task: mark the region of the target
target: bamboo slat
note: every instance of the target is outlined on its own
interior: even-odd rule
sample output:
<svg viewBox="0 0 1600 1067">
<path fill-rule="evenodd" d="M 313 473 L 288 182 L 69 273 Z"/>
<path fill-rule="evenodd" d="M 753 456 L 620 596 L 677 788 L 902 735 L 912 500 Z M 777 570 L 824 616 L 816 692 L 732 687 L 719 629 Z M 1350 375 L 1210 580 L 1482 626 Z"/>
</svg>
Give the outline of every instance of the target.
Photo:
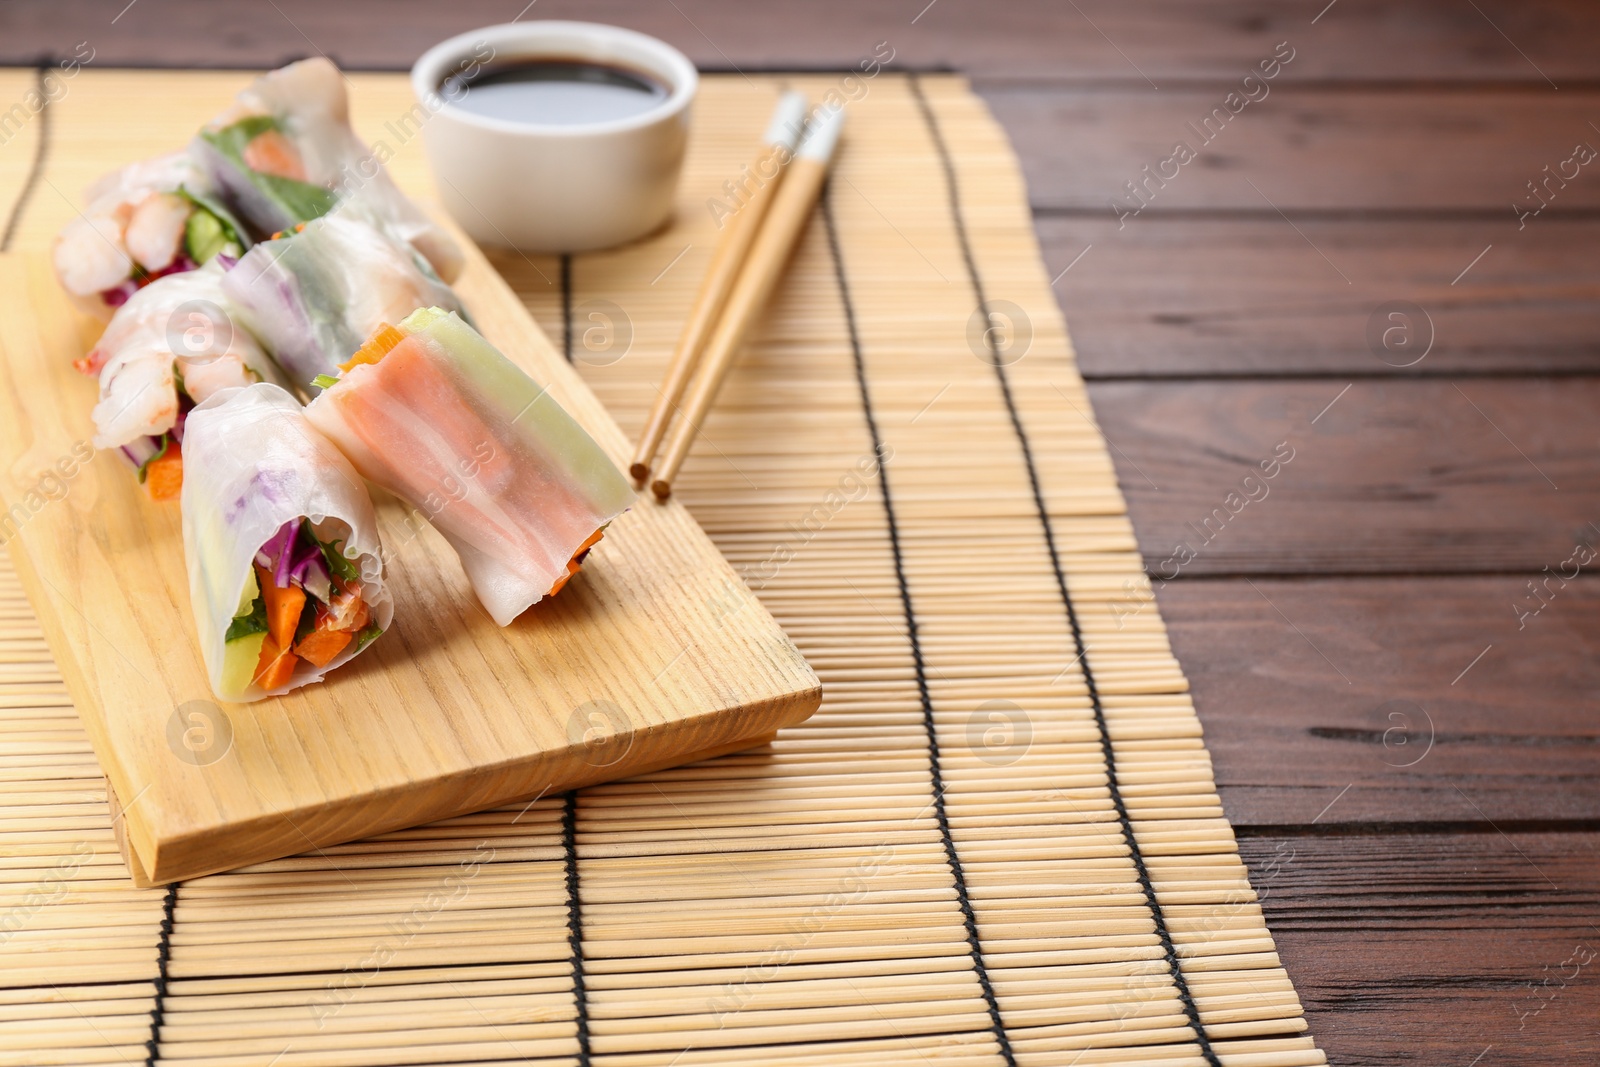
<svg viewBox="0 0 1600 1067">
<path fill-rule="evenodd" d="M 877 1064 L 1281 1067 L 1320 1064 L 1221 809 L 1200 729 L 1145 578 L 1112 469 L 1037 252 L 1018 168 L 999 129 L 959 77 L 706 77 L 674 224 L 629 247 L 565 260 L 491 251 L 491 259 L 629 435 L 639 431 L 716 242 L 709 201 L 741 165 L 782 87 L 851 93 L 846 145 L 783 288 L 731 374 L 673 490 L 742 575 L 711 607 L 731 617 L 757 600 L 785 627 L 824 681 L 823 709 L 762 749 L 185 882 L 172 893 L 133 889 L 122 879 L 93 759 L 14 576 L 0 572 L 0 1064 L 162 1062 L 237 1067 L 476 1063 L 604 1064 L 608 1067 Z M 59 115 L 45 176 L 74 196 L 110 145 L 128 158 L 172 142 L 239 86 L 238 74 L 84 72 Z M 411 104 L 400 77 L 352 75 L 361 132 L 388 140 L 398 181 L 425 197 L 430 188 L 416 140 L 397 145 L 389 124 Z M 17 226 L 18 247 L 39 247 L 65 218 L 63 201 L 44 186 Z M 113 105 L 149 121 L 106 130 L 92 116 Z"/>
</svg>

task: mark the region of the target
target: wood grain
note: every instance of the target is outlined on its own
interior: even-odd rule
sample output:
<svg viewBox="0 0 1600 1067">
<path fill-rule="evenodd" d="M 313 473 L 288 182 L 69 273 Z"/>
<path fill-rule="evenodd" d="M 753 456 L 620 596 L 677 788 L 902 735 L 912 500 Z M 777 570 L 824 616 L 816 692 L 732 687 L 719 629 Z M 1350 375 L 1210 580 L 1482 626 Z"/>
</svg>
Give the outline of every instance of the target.
<svg viewBox="0 0 1600 1067">
<path fill-rule="evenodd" d="M 802 658 L 764 611 L 718 612 L 716 600 L 735 575 L 680 507 L 636 507 L 616 522 L 573 591 L 501 629 L 479 609 L 448 547 L 391 501 L 380 510 L 399 612 L 382 642 L 326 683 L 246 706 L 217 707 L 189 633 L 187 583 L 176 508 L 150 503 L 114 455 L 101 455 L 77 471 L 58 500 L 28 495 L 54 463 L 88 435 L 93 385 L 70 367 L 85 333 L 41 258 L 29 256 L 0 264 L 12 301 L 1 341 L 5 357 L 7 503 L 25 507 L 9 546 L 122 808 L 134 875 L 159 884 L 612 777 L 753 740 L 814 712 L 821 690 Z M 484 333 L 550 389 L 620 463 L 627 441 L 480 256 L 474 255 L 459 288 Z M 233 746 L 212 762 L 187 760 L 167 735 L 186 706 L 229 722 Z M 595 713 L 601 718 L 602 744 L 587 741 Z"/>
<path fill-rule="evenodd" d="M 705 66 L 854 66 L 879 39 L 893 41 L 899 63 L 947 62 L 988 77 L 1150 92 L 1141 71 L 1169 92 L 1230 83 L 1281 39 L 1300 49 L 1259 115 L 1254 104 L 1239 121 L 1267 120 L 1278 143 L 1245 145 L 1271 169 L 1247 171 L 1353 279 L 1350 288 L 1264 204 L 1242 204 L 1238 170 L 1197 178 L 1219 197 L 1182 210 L 1248 213 L 1238 224 L 1158 217 L 1158 202 L 1109 245 L 1095 239 L 1110 217 L 1104 184 L 1149 161 L 1128 150 L 1166 139 L 1165 116 L 1103 93 L 1128 133 L 1086 146 L 1099 162 L 1071 185 L 1054 178 L 1084 129 L 1034 120 L 1060 97 L 1007 98 L 999 109 L 1036 189 L 1087 214 L 1041 221 L 1053 279 L 1092 240 L 1096 248 L 1061 281 L 1082 366 L 1091 374 L 1358 373 L 1367 355 L 1347 298 L 1417 285 L 1432 293 L 1491 240 L 1497 246 L 1456 288 L 1485 282 L 1486 313 L 1452 302 L 1438 348 L 1417 370 L 1583 373 L 1588 353 L 1589 223 L 1555 218 L 1565 199 L 1506 242 L 1490 231 L 1474 250 L 1464 237 L 1514 224 L 1507 192 L 1481 176 L 1510 177 L 1516 189 L 1546 162 L 1519 125 L 1533 100 L 1563 96 L 1596 77 L 1595 7 L 1581 0 L 1289 3 L 1213 0 L 1171 5 L 1080 0 L 1076 10 L 1061 4 L 982 5 L 944 0 L 923 14 L 857 4 L 756 9 L 686 0 L 671 6 L 541 0 L 537 13 L 620 22 L 668 38 Z M 1560 912 L 1507 905 L 1497 889 L 1526 890 L 1484 846 L 1501 839 L 1483 822 L 1475 833 L 1242 840 L 1291 974 L 1307 993 L 1313 1031 L 1340 1063 L 1471 1063 L 1494 1041 L 1482 1063 L 1592 1061 L 1593 974 L 1504 1041 L 1490 1032 L 1571 947 L 1566 938 L 1594 919 L 1593 896 Z M 1241 581 L 1212 580 L 1162 589 L 1176 647 L 1192 676 L 1229 812 L 1246 825 L 1318 813 L 1282 762 L 1319 784 L 1322 762 L 1339 769 L 1382 745 L 1366 735 L 1313 738 L 1300 750 L 1294 724 L 1360 731 L 1371 708 L 1336 691 L 1345 684 Z M 476 0 L 445 7 L 402 0 L 375 17 L 369 4 L 314 5 L 295 0 L 257 9 L 143 0 L 113 26 L 98 6 L 59 2 L 0 5 L 0 52 L 24 62 L 92 35 L 104 62 L 267 65 L 320 48 L 349 62 L 398 69 L 444 34 L 511 16 Z M 1455 687 L 1493 682 L 1477 700 L 1450 700 L 1449 715 L 1493 722 L 1501 742 L 1459 741 L 1482 754 L 1462 782 L 1492 817 L 1583 814 L 1567 803 L 1585 783 L 1541 771 L 1569 766 L 1574 753 L 1530 738 L 1565 736 L 1566 708 L 1584 709 L 1593 631 L 1581 587 L 1538 620 L 1562 621 L 1563 641 L 1501 662 L 1499 645 Z M 1362 694 L 1390 687 L 1433 709 L 1435 678 L 1476 620 L 1476 598 L 1515 578 L 1410 578 L 1257 583 L 1324 647 L 1372 659 L 1374 631 L 1398 652 L 1375 667 L 1383 686 L 1355 679 Z M 1505 503 L 1484 483 L 1487 512 L 1433 511 L 1457 486 L 1454 466 L 1433 464 L 1392 482 L 1373 475 L 1409 457 L 1369 448 L 1362 471 L 1315 508 L 1314 539 L 1351 542 L 1329 565 L 1358 571 L 1391 564 L 1362 548 L 1372 504 L 1389 519 L 1470 531 L 1487 515 L 1500 522 L 1542 483 L 1534 470 L 1505 474 Z M 1443 130 L 1410 113 L 1416 143 L 1346 127 L 1301 156 L 1296 138 L 1314 135 L 1267 114 L 1300 80 L 1366 83 L 1403 116 L 1422 90 L 1476 89 L 1480 115 Z M 1227 453 L 1256 427 L 1266 435 L 1282 418 L 1231 407 L 1245 429 L 1172 404 L 1158 391 L 1159 420 L 1126 408 L 1104 424 L 1114 450 L 1136 454 L 1152 422 L 1179 448 Z M 1387 793 L 1418 816 L 1454 824 L 1444 788 L 1426 795 L 1386 767 L 1383 778 L 1345 794 L 1316 826 L 1381 817 Z M 548 323 L 561 323 L 556 263 L 501 255 L 495 261 Z M 1548 872 L 1594 862 L 1589 834 L 1511 835 Z M 1347 219 L 1307 219 L 1294 202 L 1322 210 L 1342 197 L 1316 169 L 1348 181 Z M 1300 876 L 1273 878 L 1269 859 L 1282 839 L 1301 846 Z M 148 1001 L 129 1000 L 126 1058 L 141 1057 Z M 1460 427 L 1436 449 L 1479 449 L 1483 428 Z M 1490 787 L 1500 766 L 1528 783 L 1517 795 Z M 1118 456 L 1123 487 L 1136 491 L 1144 480 Z M 1134 527 L 1143 533 L 1153 499 L 1136 498 Z M 1463 172 L 1428 161 L 1432 150 L 1469 165 Z M 1057 258 L 1053 233 L 1077 235 Z M 1103 282 L 1086 274 L 1110 251 Z M 1322 621 L 1314 632 L 1300 616 L 1301 604 Z M 1383 434 L 1395 449 L 1416 436 Z M 1453 750 L 1442 744 L 1417 771 Z"/>
<path fill-rule="evenodd" d="M 1592 1023 L 1600 1012 L 1600 930 L 1596 929 L 1594 899 L 1600 892 L 1600 834 L 1498 833 L 1485 826 L 1482 832 L 1284 836 L 1269 832 L 1240 841 L 1286 966 L 1304 995 L 1312 1028 L 1334 1064 L 1412 1063 L 1537 1065 L 1593 1062 L 1600 1053 L 1600 1037 Z"/>
<path fill-rule="evenodd" d="M 1163 585 L 1156 594 L 1177 655 L 1187 670 L 1228 815 L 1240 826 L 1473 824 L 1488 819 L 1501 826 L 1600 821 L 1600 735 L 1592 713 L 1594 692 L 1600 687 L 1600 638 L 1592 622 L 1600 608 L 1600 584 L 1588 578 L 1550 588 L 1547 606 L 1520 624 L 1515 608 L 1529 609 L 1528 575 L 1476 577 L 1189 579 Z"/>
<path fill-rule="evenodd" d="M 1376 572 L 1401 574 L 1472 571 L 1518 571 L 1533 576 L 1566 560 L 1589 522 L 1600 522 L 1592 413 L 1600 397 L 1600 383 L 1590 379 L 1371 380 L 1330 378 L 1313 382 L 1101 382 L 1090 386 L 1098 417 L 1117 449 L 1114 453 L 1147 566 L 1156 575 Z M 1241 480 L 1284 443 L 1295 457 L 1261 488 L 1241 488 Z M 1246 491 L 1265 498 L 1237 506 Z M 1186 564 L 1180 556 L 1184 544 L 1196 555 Z"/>
<path fill-rule="evenodd" d="M 1283 39 L 1304 46 L 1305 56 L 1294 76 L 1329 80 L 1388 79 L 1505 81 L 1545 85 L 1541 70 L 1559 84 L 1600 75 L 1591 43 L 1600 27 L 1594 9 L 1580 0 L 1479 0 L 1476 7 L 1443 0 L 1424 0 L 1398 8 L 1381 0 L 1343 0 L 1324 14 L 1328 0 L 1202 0 L 1192 3 L 1081 0 L 1075 7 L 1037 0 L 995 6 L 972 0 L 941 0 L 935 5 L 868 5 L 832 0 L 767 10 L 721 0 L 680 0 L 670 5 L 624 0 L 543 0 L 522 18 L 575 18 L 625 25 L 669 40 L 706 69 L 850 67 L 883 40 L 893 43 L 899 63 L 912 67 L 953 66 L 981 76 L 1146 84 L 1146 75 L 1166 90 L 1169 79 L 1235 80 Z M 429 45 L 450 35 L 516 17 L 516 6 L 473 0 L 444 5 L 408 0 L 381 5 L 290 0 L 224 13 L 202 0 L 142 0 L 122 17 L 86 0 L 32 0 L 0 9 L 0 62 L 26 63 L 90 37 L 103 65 L 268 67 L 322 50 L 347 67 L 403 70 Z"/>
<path fill-rule="evenodd" d="M 1512 204 L 1525 200 L 1528 210 L 1550 203 L 1529 225 L 1545 223 L 1560 212 L 1600 206 L 1596 163 L 1566 166 L 1567 182 L 1556 176 L 1540 201 L 1527 189 L 1570 158 L 1578 142 L 1600 147 L 1600 135 L 1589 123 L 1600 102 L 1600 93 L 1590 89 L 1509 91 L 1415 87 L 1403 91 L 1294 85 L 1283 77 L 1266 85 L 1269 94 L 1224 121 L 1214 118 L 1209 144 L 1200 137 L 1203 119 L 1224 105 L 1229 86 L 1176 89 L 989 87 L 984 98 L 1015 141 L 1031 146 L 1022 161 L 1031 203 L 1039 211 L 1084 211 L 1113 220 L 1112 200 L 1140 208 L 1125 183 L 1146 180 L 1142 167 L 1153 168 L 1142 215 L 1126 220 L 1130 227 L 1173 210 L 1252 211 L 1276 217 L 1276 211 L 1483 211 L 1514 220 Z M 1188 163 L 1158 171 L 1180 140 L 1198 154 Z"/>
<path fill-rule="evenodd" d="M 1520 231 L 1509 214 L 1484 219 L 1299 219 L 1293 227 L 1277 216 L 1224 219 L 1141 218 L 1121 229 L 1108 218 L 1050 216 L 1037 220 L 1048 270 L 1070 322 L 1083 373 L 1087 378 L 1329 375 L 1588 374 L 1600 369 L 1599 268 L 1591 250 L 1600 238 L 1600 222 L 1547 217 Z M 1408 369 L 1395 367 L 1409 358 L 1372 344 L 1367 331 L 1380 305 L 1406 300 L 1425 309 L 1434 342 L 1426 357 Z M 1346 285 L 1318 249 L 1349 276 Z M 1419 317 L 1418 338 L 1427 331 Z"/>
</svg>

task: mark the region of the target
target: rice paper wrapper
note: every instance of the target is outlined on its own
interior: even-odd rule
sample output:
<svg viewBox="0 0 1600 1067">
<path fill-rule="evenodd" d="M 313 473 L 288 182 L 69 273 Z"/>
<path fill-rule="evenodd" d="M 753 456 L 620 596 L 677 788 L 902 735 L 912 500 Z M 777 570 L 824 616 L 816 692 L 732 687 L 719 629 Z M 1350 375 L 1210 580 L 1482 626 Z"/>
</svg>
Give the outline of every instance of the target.
<svg viewBox="0 0 1600 1067">
<path fill-rule="evenodd" d="M 143 436 L 158 436 L 175 427 L 180 406 L 179 387 L 198 405 L 224 389 L 245 387 L 259 381 L 285 386 L 288 380 L 246 327 L 222 288 L 222 265 L 213 263 L 199 269 L 163 277 L 140 289 L 119 309 L 83 363 L 86 369 L 98 372 L 101 393 L 93 412 L 96 448 L 121 447 Z"/>
<path fill-rule="evenodd" d="M 360 140 L 351 126 L 345 78 L 327 58 L 313 57 L 265 74 L 238 95 L 235 105 L 214 120 L 190 148 L 227 201 L 264 237 L 319 216 L 338 204 L 357 203 L 380 218 L 429 261 L 440 277 L 453 282 L 463 265 L 463 254 L 457 243 L 394 184 L 378 155 Z M 237 155 L 219 143 L 214 132 L 251 116 L 270 116 L 294 149 L 310 190 L 301 190 L 255 176 Z"/>
<path fill-rule="evenodd" d="M 182 524 L 197 635 L 213 690 L 221 700 L 244 702 L 275 696 L 320 680 L 359 653 L 355 639 L 322 669 L 300 660 L 287 686 L 267 691 L 250 682 L 242 691 L 227 691 L 223 683 L 226 633 L 242 602 L 257 551 L 287 522 L 308 518 L 323 540 L 342 539 L 343 555 L 355 565 L 373 623 L 387 631 L 393 616 L 393 600 L 385 581 L 380 535 L 371 499 L 358 473 L 327 439 L 307 422 L 303 408 L 287 391 L 267 383 L 217 394 L 190 413 L 185 437 Z"/>
<path fill-rule="evenodd" d="M 175 191 L 182 187 L 196 193 L 209 194 L 214 191 L 207 181 L 204 173 L 186 152 L 178 151 L 132 162 L 104 175 L 89 185 L 84 191 L 85 213 L 109 213 L 125 205 L 131 207 L 151 193 Z"/>
<path fill-rule="evenodd" d="M 498 624 L 506 625 L 543 597 L 568 574 L 568 564 L 595 533 L 632 504 L 634 493 L 627 480 L 586 431 L 543 389 L 460 318 L 437 309 L 423 309 L 399 325 L 406 337 L 377 363 L 356 365 L 306 409 L 307 418 L 333 441 L 365 477 L 407 501 L 443 535 L 455 549 L 481 603 Z"/>
<path fill-rule="evenodd" d="M 308 223 L 302 232 L 256 245 L 224 276 L 222 287 L 243 321 L 266 345 L 297 389 L 310 390 L 312 380 L 319 375 L 333 375 L 381 323 L 399 321 L 418 307 L 437 306 L 459 310 L 459 300 L 411 247 L 357 213 L 340 212 Z"/>
</svg>

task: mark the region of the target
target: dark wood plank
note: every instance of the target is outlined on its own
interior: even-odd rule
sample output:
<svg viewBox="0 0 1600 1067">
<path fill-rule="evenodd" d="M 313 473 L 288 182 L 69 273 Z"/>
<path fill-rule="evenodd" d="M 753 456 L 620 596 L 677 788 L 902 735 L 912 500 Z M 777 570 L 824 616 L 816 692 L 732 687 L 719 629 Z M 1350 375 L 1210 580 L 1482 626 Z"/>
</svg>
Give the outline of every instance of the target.
<svg viewBox="0 0 1600 1067">
<path fill-rule="evenodd" d="M 1341 0 L 1312 24 L 1328 0 L 1213 0 L 1129 3 L 1085 0 L 1073 5 L 1037 0 L 999 5 L 972 0 L 879 4 L 826 0 L 800 5 L 751 5 L 722 0 L 678 0 L 670 4 L 640 0 L 542 0 L 521 17 L 584 19 L 626 25 L 670 40 L 703 66 L 848 66 L 888 40 L 902 65 L 959 67 L 981 75 L 1079 81 L 1236 80 L 1286 38 L 1304 51 L 1292 76 L 1326 79 L 1498 79 L 1544 84 L 1540 71 L 1558 81 L 1600 77 L 1600 57 L 1590 45 L 1600 34 L 1600 13 L 1580 0 L 1477 0 L 1482 13 L 1454 0 L 1429 0 L 1400 7 L 1377 0 Z M 312 0 L 220 5 L 199 0 L 140 0 L 112 23 L 124 5 L 74 0 L 15 0 L 0 6 L 0 63 L 28 63 L 43 53 L 69 54 L 77 41 L 89 39 L 106 65 L 266 66 L 320 50 L 352 67 L 391 69 L 406 67 L 430 44 L 455 33 L 517 17 L 520 3 L 484 0 L 317 3 Z"/>
<path fill-rule="evenodd" d="M 1203 119 L 1226 103 L 1224 89 L 987 87 L 984 96 L 1020 151 L 1035 209 L 1085 211 L 1116 219 L 1113 200 L 1137 211 L 1141 202 L 1125 186 L 1152 168 L 1142 215 L 1126 219 L 1130 228 L 1163 211 L 1194 209 L 1302 212 L 1308 210 L 1481 210 L 1516 218 L 1511 205 L 1525 198 L 1528 210 L 1541 207 L 1526 183 L 1545 180 L 1544 166 L 1558 171 L 1580 142 L 1600 149 L 1600 133 L 1588 123 L 1600 112 L 1600 90 L 1537 90 L 1343 89 L 1294 85 L 1280 78 L 1265 97 L 1226 120 L 1213 120 L 1210 144 L 1201 139 Z M 1567 165 L 1565 188 L 1558 173 L 1544 196 L 1550 205 L 1532 226 L 1563 210 L 1600 207 L 1600 161 Z M 1163 165 L 1181 140 L 1197 155 L 1185 165 Z"/>
<path fill-rule="evenodd" d="M 1490 829 L 1482 834 L 1263 837 L 1240 841 L 1281 955 L 1307 1009 L 1312 1033 L 1333 1063 L 1346 1067 L 1401 1064 L 1512 1067 L 1600 1062 L 1600 907 L 1600 834 L 1499 834 Z"/>
<path fill-rule="evenodd" d="M 1527 571 L 1530 575 L 1567 559 L 1589 522 L 1600 522 L 1600 467 L 1594 413 L 1600 409 L 1600 381 L 1592 379 L 1482 379 L 1454 382 L 1412 378 L 1336 380 L 1314 381 L 1099 382 L 1089 386 L 1098 418 L 1109 440 L 1148 568 L 1155 575 L 1378 572 Z M 1265 483 L 1242 482 L 1261 462 L 1292 450 L 1292 458 Z"/>
<path fill-rule="evenodd" d="M 1281 439 L 1298 450 L 1265 499 L 1247 506 L 1160 595 L 1175 647 L 1191 677 L 1227 807 L 1316 1036 L 1337 1064 L 1581 1063 L 1599 1060 L 1600 959 L 1571 973 L 1575 951 L 1599 950 L 1597 834 L 1520 832 L 1542 825 L 1590 826 L 1600 805 L 1592 706 L 1599 685 L 1594 581 L 1571 582 L 1520 631 L 1512 605 L 1525 577 L 1286 580 L 1189 580 L 1216 571 L 1526 569 L 1561 563 L 1596 512 L 1592 382 L 1457 382 L 1516 444 L 1512 446 L 1446 382 L 1360 381 L 1314 424 L 1310 421 L 1346 384 L 1333 378 L 1302 383 L 1098 384 L 1093 388 L 1152 567 Z M 1429 0 L 1398 5 L 1376 0 L 1012 3 L 737 5 L 724 0 L 543 0 L 525 15 L 615 21 L 667 38 L 705 67 L 851 67 L 887 41 L 898 65 L 969 70 L 1012 133 L 1039 208 L 1072 214 L 1041 224 L 1054 274 L 1089 243 L 1096 246 L 1060 283 L 1089 374 L 1387 373 L 1365 346 L 1366 316 L 1382 300 L 1415 300 L 1434 314 L 1439 344 L 1412 373 L 1592 371 L 1594 267 L 1584 259 L 1594 223 L 1552 217 L 1600 204 L 1588 169 L 1518 234 L 1511 203 L 1579 140 L 1600 144 L 1587 122 L 1600 112 L 1600 9 L 1579 0 Z M 0 62 L 27 62 L 90 41 L 99 64 L 265 66 L 322 50 L 351 67 L 400 69 L 442 36 L 515 16 L 519 2 L 214 5 L 192 0 L 141 0 L 134 6 L 34 0 L 0 5 Z M 1283 39 L 1297 51 L 1265 102 L 1251 105 L 1119 234 L 1108 201 Z M 1392 825 L 1473 826 L 1475 832 L 1401 833 Z M 1453 289 L 1448 281 L 1489 242 L 1497 246 Z M 1237 222 L 1180 217 L 1194 211 L 1250 212 Z M 1371 218 L 1306 218 L 1314 212 L 1375 212 Z M 1562 488 L 1553 491 L 1515 449 L 1520 448 Z M 1295 217 L 1305 242 L 1264 198 Z"/>
<path fill-rule="evenodd" d="M 1046 262 L 1070 324 L 1080 367 L 1086 377 L 1112 376 L 1337 374 L 1590 373 L 1600 370 L 1600 281 L 1600 221 L 1547 218 L 1519 232 L 1510 215 L 1484 220 L 1345 219 L 1299 221 L 1297 231 L 1277 216 L 1255 219 L 1143 218 L 1121 229 L 1110 218 L 1048 217 L 1037 220 Z M 1377 315 L 1376 343 L 1367 336 L 1377 308 L 1395 301 L 1409 301 L 1424 309 L 1411 336 L 1394 332 L 1383 345 L 1388 311 Z M 1394 366 L 1417 358 L 1430 331 L 1434 342 L 1421 361 L 1400 372 Z M 1343 270 L 1353 284 L 1345 284 L 1317 248 Z"/>
<path fill-rule="evenodd" d="M 1528 593 L 1526 577 L 1446 577 L 1425 578 L 1182 580 L 1160 586 L 1157 596 L 1175 652 L 1186 668 L 1228 815 L 1240 826 L 1302 826 L 1338 823 L 1462 825 L 1489 819 L 1506 826 L 1572 820 L 1600 823 L 1600 724 L 1593 711 L 1600 687 L 1600 580 L 1552 581 L 1543 607 Z M 1145 609 L 1132 599 L 1128 611 Z"/>
</svg>

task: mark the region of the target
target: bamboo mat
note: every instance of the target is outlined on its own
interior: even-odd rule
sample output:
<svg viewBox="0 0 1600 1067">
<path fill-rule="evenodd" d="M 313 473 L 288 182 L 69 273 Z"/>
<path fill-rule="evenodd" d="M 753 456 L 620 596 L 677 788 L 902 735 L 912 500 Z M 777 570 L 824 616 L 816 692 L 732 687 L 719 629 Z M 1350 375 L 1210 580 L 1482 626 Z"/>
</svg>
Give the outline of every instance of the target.
<svg viewBox="0 0 1600 1067">
<path fill-rule="evenodd" d="M 1220 807 L 1198 722 L 1146 581 L 1120 494 L 1037 250 L 1018 167 L 1002 132 L 959 77 L 706 77 L 674 227 L 620 251 L 564 259 L 495 253 L 495 261 L 630 433 L 640 425 L 717 236 L 708 200 L 737 175 L 780 87 L 853 92 L 846 149 L 782 294 L 730 380 L 676 490 L 816 668 L 826 686 L 823 710 L 764 749 L 154 890 L 132 889 L 117 854 L 97 768 L 14 574 L 0 567 L 0 1065 L 136 1063 L 278 1067 L 489 1063 L 704 1064 L 1320 1064 Z M 86 71 L 0 155 L 0 195 L 21 197 L 11 247 L 45 246 L 86 182 L 115 163 L 177 144 L 244 81 L 240 74 Z M 390 169 L 419 196 L 430 190 L 418 142 L 395 133 L 411 99 L 401 76 L 352 75 L 360 128 L 397 152 Z M 717 607 L 731 616 L 751 594 L 739 586 Z"/>
</svg>

